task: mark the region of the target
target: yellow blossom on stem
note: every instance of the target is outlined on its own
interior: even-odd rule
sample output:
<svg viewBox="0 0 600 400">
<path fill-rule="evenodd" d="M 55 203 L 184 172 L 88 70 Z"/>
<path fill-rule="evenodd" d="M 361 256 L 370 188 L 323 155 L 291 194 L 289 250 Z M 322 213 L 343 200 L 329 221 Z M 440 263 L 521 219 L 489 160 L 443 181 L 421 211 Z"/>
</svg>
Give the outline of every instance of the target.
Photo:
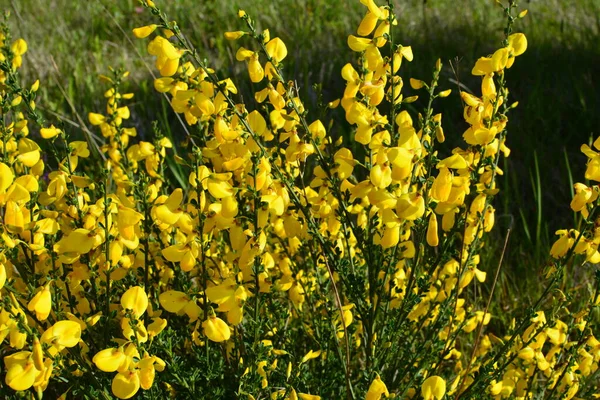
<svg viewBox="0 0 600 400">
<path fill-rule="evenodd" d="M 275 62 L 274 64 L 280 63 L 287 55 L 287 48 L 284 43 L 280 38 L 277 37 L 270 40 L 266 45 L 266 50 L 269 55 Z"/>
<path fill-rule="evenodd" d="M 48 283 L 32 298 L 28 305 L 28 311 L 34 311 L 38 320 L 42 321 L 48 318 L 52 307 L 52 301 L 50 289 L 50 284 Z"/>
<path fill-rule="evenodd" d="M 95 354 L 92 360 L 98 369 L 105 372 L 115 372 L 123 365 L 126 360 L 126 356 L 124 352 L 120 349 L 114 348 L 107 348 Z"/>
<path fill-rule="evenodd" d="M 132 397 L 137 393 L 140 388 L 140 378 L 138 372 L 133 370 L 129 370 L 124 372 L 120 372 L 116 374 L 112 381 L 111 389 L 113 394 L 120 399 L 128 399 Z"/>
<path fill-rule="evenodd" d="M 378 374 L 372 382 L 367 392 L 365 399 L 368 400 L 380 400 L 382 396 L 389 397 L 390 394 L 385 383 L 381 379 Z"/>
<path fill-rule="evenodd" d="M 147 37 L 151 34 L 156 30 L 157 26 L 156 24 L 152 24 L 150 25 L 141 27 L 133 29 L 133 33 L 136 38 L 143 38 Z"/>
<path fill-rule="evenodd" d="M 80 340 L 82 330 L 80 325 L 76 322 L 68 320 L 63 320 L 57 322 L 43 333 L 40 339 L 41 342 L 52 345 L 57 351 L 61 351 L 62 349 L 76 346 Z"/>
<path fill-rule="evenodd" d="M 29 389 L 33 385 L 36 378 L 40 371 L 37 370 L 31 357 L 31 352 L 27 351 L 21 351 L 4 357 L 4 361 L 6 370 L 5 383 L 12 389 L 16 391 L 21 391 Z"/>
<path fill-rule="evenodd" d="M 215 316 L 211 316 L 201 324 L 203 328 L 205 334 L 211 341 L 218 342 L 223 342 L 229 340 L 231 333 L 229 326 L 221 319 Z"/>
<path fill-rule="evenodd" d="M 233 31 L 231 32 L 226 32 L 225 31 L 224 36 L 226 39 L 231 41 L 236 40 L 240 38 L 246 34 L 246 32 L 240 31 Z"/>
<path fill-rule="evenodd" d="M 148 307 L 148 297 L 143 288 L 139 286 L 129 288 L 122 296 L 121 299 L 121 305 L 123 309 L 132 311 L 136 318 L 140 318 L 144 314 Z"/>
<path fill-rule="evenodd" d="M 52 125 L 48 128 L 44 128 L 40 129 L 40 133 L 43 139 L 50 139 L 60 134 L 62 132 L 53 125 Z"/>
<path fill-rule="evenodd" d="M 424 381 L 421 390 L 421 394 L 424 400 L 441 400 L 444 398 L 446 391 L 446 383 L 444 379 L 438 376 L 431 376 Z"/>
</svg>

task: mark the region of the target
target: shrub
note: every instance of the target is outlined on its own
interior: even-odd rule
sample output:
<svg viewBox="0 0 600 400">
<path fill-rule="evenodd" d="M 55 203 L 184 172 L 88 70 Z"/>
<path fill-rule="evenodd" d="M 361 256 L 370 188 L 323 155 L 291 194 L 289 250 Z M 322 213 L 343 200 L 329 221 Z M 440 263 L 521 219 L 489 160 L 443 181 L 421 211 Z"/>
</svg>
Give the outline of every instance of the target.
<svg viewBox="0 0 600 400">
<path fill-rule="evenodd" d="M 154 80 L 156 91 L 167 94 L 174 112 L 183 115 L 184 144 L 172 143 L 155 123 L 152 141 L 136 140 L 136 128 L 128 126 L 130 94 L 122 90 L 127 71 L 115 70 L 100 79 L 106 84 L 107 110 L 88 114 L 102 136 L 84 131 L 85 140 L 72 140 L 61 125 L 46 122 L 35 106 L 39 81 L 26 88 L 17 70 L 28 47 L 22 38 L 13 42 L 5 22 L 0 37 L 0 112 L 2 141 L 0 169 L 0 286 L 2 293 L 0 332 L 5 395 L 88 398 L 133 397 L 288 399 L 352 398 L 566 398 L 598 396 L 599 343 L 592 333 L 597 329 L 598 283 L 577 302 L 562 282 L 570 267 L 600 261 L 597 221 L 598 186 L 578 183 L 571 208 L 580 214 L 578 229 L 559 231 L 548 262 L 543 294 L 508 326 L 490 329 L 490 305 L 501 262 L 492 274 L 479 269 L 482 251 L 490 245 L 487 233 L 493 228 L 499 159 L 509 155 L 506 129 L 511 108 L 506 77 L 514 61 L 528 48 L 524 34 L 513 32 L 514 23 L 525 15 L 513 0 L 501 6 L 507 18 L 504 41 L 492 55 L 478 59 L 471 73 L 481 77 L 481 95 L 460 91 L 466 126 L 463 146 L 447 151 L 441 115 L 433 110 L 437 100 L 450 96 L 451 89 L 438 87 L 442 62 L 435 63 L 430 80 L 409 79 L 412 89 L 428 100 L 426 108 L 417 112 L 413 105 L 418 95 L 406 96 L 400 66 L 414 57 L 410 47 L 399 44 L 392 28 L 397 22 L 391 2 L 384 6 L 365 0 L 366 13 L 355 35 L 348 36 L 348 46 L 359 58 L 340 71 L 347 85 L 341 98 L 309 112 L 297 94 L 298 87 L 285 76 L 286 45 L 267 30 L 259 32 L 248 14 L 238 11 L 245 29 L 224 34 L 237 45 L 236 60 L 245 63 L 255 91 L 252 101 L 243 102 L 232 79 L 219 77 L 153 1 L 142 0 L 156 23 L 133 30 L 135 37 L 146 38 L 161 77 Z M 600 181 L 600 155 L 585 145 L 582 150 L 589 158 L 585 179 Z M 340 135 L 328 110 L 342 106 L 351 135 Z M 488 300 L 476 295 L 475 282 L 492 282 Z M 179 182 L 171 176 L 175 170 L 184 170 L 189 179 Z"/>
</svg>

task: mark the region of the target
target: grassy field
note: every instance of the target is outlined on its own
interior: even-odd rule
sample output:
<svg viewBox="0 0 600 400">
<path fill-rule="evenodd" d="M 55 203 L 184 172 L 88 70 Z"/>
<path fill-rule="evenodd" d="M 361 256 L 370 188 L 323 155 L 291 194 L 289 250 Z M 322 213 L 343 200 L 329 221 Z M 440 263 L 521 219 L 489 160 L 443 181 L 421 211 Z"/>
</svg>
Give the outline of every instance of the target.
<svg viewBox="0 0 600 400">
<path fill-rule="evenodd" d="M 600 121 L 600 84 L 597 72 L 600 64 L 600 1 L 531 0 L 520 2 L 529 9 L 528 17 L 516 26 L 528 35 L 529 49 L 509 72 L 508 79 L 513 98 L 521 104 L 511 115 L 508 144 L 514 150 L 504 169 L 502 204 L 498 204 L 497 251 L 490 256 L 490 268 L 495 264 L 507 227 L 514 227 L 507 265 L 512 271 L 505 286 L 525 286 L 537 277 L 557 228 L 570 226 L 574 220 L 568 206 L 571 196 L 570 178 L 582 180 L 585 159 L 578 147 L 598 132 Z M 149 134 L 152 120 L 171 126 L 173 136 L 180 136 L 180 128 L 162 97 L 154 93 L 148 67 L 152 68 L 142 42 L 133 38 L 130 29 L 151 22 L 151 16 L 141 10 L 135 1 L 12 0 L 7 7 L 17 16 L 11 20 L 16 35 L 23 37 L 31 44 L 23 72 L 32 80 L 39 76 L 44 87 L 42 104 L 49 117 L 61 116 L 65 121 L 73 121 L 73 133 L 78 131 L 76 113 L 84 117 L 90 111 L 100 111 L 104 101 L 97 75 L 106 72 L 109 66 L 126 68 L 132 71 L 131 90 L 135 92 L 134 120 L 142 137 Z M 305 102 L 314 104 L 318 100 L 312 84 L 322 83 L 325 100 L 333 100 L 343 89 L 340 68 L 354 57 L 344 43 L 362 17 L 363 7 L 358 0 L 271 0 L 203 1 L 179 0 L 161 3 L 171 18 L 177 20 L 185 33 L 222 76 L 232 76 L 239 86 L 248 88 L 246 73 L 234 58 L 235 48 L 222 38 L 223 31 L 240 29 L 241 24 L 235 16 L 238 7 L 246 10 L 259 24 L 284 40 L 291 52 L 286 65 L 287 75 L 298 82 Z M 408 0 L 395 2 L 400 22 L 395 35 L 402 44 L 413 46 L 415 62 L 404 66 L 404 75 L 427 80 L 435 60 L 439 57 L 446 63 L 441 82 L 442 87 L 456 88 L 458 82 L 476 91 L 470 72 L 473 61 L 493 50 L 501 39 L 504 22 L 493 1 Z M 459 97 L 454 93 L 443 105 L 446 137 L 459 139 L 464 128 Z"/>
</svg>

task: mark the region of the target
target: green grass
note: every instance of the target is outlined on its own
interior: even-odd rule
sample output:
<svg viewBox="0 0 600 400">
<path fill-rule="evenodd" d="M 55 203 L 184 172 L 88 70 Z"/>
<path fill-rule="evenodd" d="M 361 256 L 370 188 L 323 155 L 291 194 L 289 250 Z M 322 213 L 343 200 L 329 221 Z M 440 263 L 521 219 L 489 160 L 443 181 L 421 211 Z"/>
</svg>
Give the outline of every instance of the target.
<svg viewBox="0 0 600 400">
<path fill-rule="evenodd" d="M 501 244 L 509 226 L 513 229 L 509 250 L 503 269 L 512 271 L 502 284 L 522 291 L 535 282 L 557 228 L 573 226 L 573 215 L 569 208 L 573 181 L 582 180 L 585 158 L 579 151 L 580 145 L 599 133 L 600 119 L 600 83 L 596 68 L 600 63 L 600 2 L 596 0 L 563 1 L 559 0 L 532 0 L 519 2 L 530 10 L 528 16 L 517 24 L 516 29 L 527 34 L 530 48 L 507 74 L 512 98 L 520 103 L 510 119 L 508 145 L 514 151 L 504 167 L 505 175 L 501 180 L 502 200 L 496 205 L 498 226 L 494 238 Z M 96 75 L 106 72 L 109 66 L 126 68 L 132 71 L 131 89 L 136 95 L 132 119 L 142 138 L 151 135 L 152 120 L 158 120 L 165 131 L 174 137 L 183 137 L 182 129 L 162 97 L 153 91 L 149 69 L 153 68 L 144 48 L 144 41 L 134 39 L 130 33 L 132 28 L 151 22 L 151 16 L 137 7 L 137 1 L 13 0 L 8 6 L 17 17 L 11 19 L 16 34 L 26 39 L 30 46 L 23 72 L 32 82 L 38 77 L 43 81 L 43 108 L 77 123 L 75 111 L 83 117 L 90 111 L 102 111 L 104 101 Z M 177 0 L 160 4 L 170 17 L 178 21 L 183 31 L 222 76 L 232 76 L 247 101 L 252 93 L 243 64 L 235 62 L 235 47 L 222 38 L 223 31 L 240 29 L 242 25 L 235 15 L 238 8 L 243 8 L 263 27 L 286 42 L 290 53 L 286 62 L 287 79 L 296 79 L 305 102 L 314 106 L 318 98 L 312 84 L 323 83 L 324 100 L 332 100 L 342 92 L 344 83 L 339 75 L 342 66 L 355 57 L 345 45 L 347 36 L 354 32 L 365 10 L 358 0 L 271 0 L 205 1 Z M 407 0 L 395 2 L 400 21 L 394 35 L 402 45 L 412 45 L 416 60 L 403 66 L 403 76 L 428 80 L 435 61 L 439 56 L 445 63 L 440 86 L 457 89 L 457 81 L 476 92 L 477 79 L 469 75 L 474 61 L 497 47 L 503 35 L 504 18 L 492 1 L 477 0 Z M 449 146 L 460 141 L 464 128 L 460 101 L 456 89 L 451 97 L 436 107 L 445 114 L 444 121 Z M 492 252 L 488 271 L 493 271 L 501 247 L 499 243 Z"/>
</svg>

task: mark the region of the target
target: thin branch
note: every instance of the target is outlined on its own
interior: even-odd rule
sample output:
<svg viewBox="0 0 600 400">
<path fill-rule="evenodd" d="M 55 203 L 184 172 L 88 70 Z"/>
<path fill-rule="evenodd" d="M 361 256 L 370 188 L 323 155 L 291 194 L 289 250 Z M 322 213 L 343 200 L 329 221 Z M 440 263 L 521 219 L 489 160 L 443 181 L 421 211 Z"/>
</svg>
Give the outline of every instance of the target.
<svg viewBox="0 0 600 400">
<path fill-rule="evenodd" d="M 509 228 L 506 235 L 505 240 L 502 251 L 496 271 L 490 292 L 481 322 L 479 323 L 479 327 L 474 345 L 470 356 L 469 361 L 465 370 L 466 372 L 461 381 L 457 391 L 456 399 L 460 398 L 460 393 L 464 386 L 466 378 L 467 377 L 480 341 L 483 329 L 485 318 L 491 304 L 495 288 L 497 282 L 508 243 L 510 237 L 511 229 Z"/>
<path fill-rule="evenodd" d="M 347 395 L 349 399 L 355 397 L 352 387 L 350 379 L 350 348 L 349 343 L 348 332 L 345 323 L 343 313 L 343 308 L 340 296 L 335 281 L 333 272 L 327 260 L 327 257 L 323 257 L 326 266 L 329 274 L 334 291 L 334 295 L 338 309 L 340 313 L 340 321 L 343 328 L 346 350 L 346 363 L 345 374 L 347 387 L 348 391 Z"/>
</svg>

